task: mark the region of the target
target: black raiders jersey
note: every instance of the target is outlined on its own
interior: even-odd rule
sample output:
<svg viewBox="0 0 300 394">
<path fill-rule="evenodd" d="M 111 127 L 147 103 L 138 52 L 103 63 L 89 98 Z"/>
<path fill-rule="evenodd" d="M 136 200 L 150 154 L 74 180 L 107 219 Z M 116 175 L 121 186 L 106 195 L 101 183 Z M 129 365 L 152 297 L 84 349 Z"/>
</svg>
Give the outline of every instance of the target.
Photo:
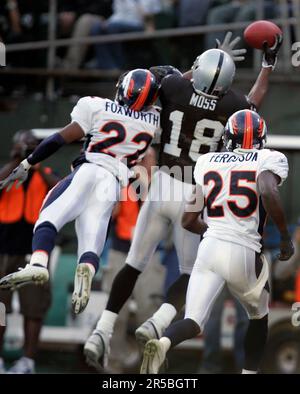
<svg viewBox="0 0 300 394">
<path fill-rule="evenodd" d="M 231 89 L 221 100 L 210 99 L 202 95 L 197 94 L 194 90 L 191 81 L 178 75 L 170 75 L 163 79 L 160 92 L 160 100 L 162 105 L 161 118 L 161 126 L 162 130 L 161 134 L 159 156 L 159 166 L 167 168 L 176 168 L 173 174 L 177 179 L 176 173 L 180 173 L 180 180 L 191 183 L 193 182 L 193 168 L 200 155 L 210 152 L 219 151 L 222 145 L 221 140 L 224 127 L 229 117 L 238 110 L 250 108 L 251 106 L 246 96 Z"/>
</svg>

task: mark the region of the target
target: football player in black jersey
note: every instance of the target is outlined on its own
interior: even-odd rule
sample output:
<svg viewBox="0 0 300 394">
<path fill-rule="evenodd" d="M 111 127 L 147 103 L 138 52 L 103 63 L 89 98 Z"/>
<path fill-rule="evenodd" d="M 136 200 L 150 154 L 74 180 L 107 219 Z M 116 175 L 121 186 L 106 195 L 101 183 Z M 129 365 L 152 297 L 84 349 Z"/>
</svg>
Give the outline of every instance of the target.
<svg viewBox="0 0 300 394">
<path fill-rule="evenodd" d="M 109 352 L 109 342 L 119 312 L 132 293 L 136 282 L 160 242 L 164 237 L 169 226 L 173 227 L 174 244 L 177 252 L 180 268 L 181 276 L 169 289 L 165 301 L 156 313 L 136 330 L 136 338 L 143 345 L 150 339 L 159 338 L 184 305 L 187 284 L 195 260 L 200 237 L 184 229 L 181 225 L 181 219 L 186 200 L 190 195 L 193 188 L 193 168 L 198 158 L 202 154 L 219 150 L 224 126 L 231 115 L 238 110 L 250 108 L 255 109 L 259 108 L 268 89 L 269 76 L 275 66 L 282 37 L 278 36 L 273 48 L 264 47 L 262 69 L 251 91 L 246 96 L 230 88 L 235 74 L 234 60 L 243 60 L 244 50 L 234 50 L 237 39 L 229 43 L 230 33 L 222 44 L 218 43 L 218 48 L 206 51 L 195 60 L 192 70 L 182 75 L 179 71 L 170 66 L 151 67 L 151 71 L 161 80 L 160 99 L 162 107 L 161 116 L 161 134 L 159 156 L 159 170 L 154 174 L 148 196 L 140 211 L 131 247 L 124 266 L 115 277 L 107 305 L 101 316 L 96 328 L 85 344 L 84 351 L 88 363 L 98 368 L 105 365 Z"/>
</svg>

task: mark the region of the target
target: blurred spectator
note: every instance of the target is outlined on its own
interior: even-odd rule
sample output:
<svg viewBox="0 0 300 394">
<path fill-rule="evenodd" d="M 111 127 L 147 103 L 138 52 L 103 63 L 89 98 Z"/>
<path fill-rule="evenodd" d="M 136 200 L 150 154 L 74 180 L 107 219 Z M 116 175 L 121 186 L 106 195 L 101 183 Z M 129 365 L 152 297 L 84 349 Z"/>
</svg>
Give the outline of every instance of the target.
<svg viewBox="0 0 300 394">
<path fill-rule="evenodd" d="M 201 25 L 205 23 L 207 14 L 209 8 L 213 2 L 213 0 L 203 0 L 200 2 L 197 0 L 176 0 L 178 3 L 178 23 L 179 27 L 187 27 Z"/>
<path fill-rule="evenodd" d="M 236 313 L 235 329 L 234 334 L 234 356 L 236 369 L 241 372 L 244 360 L 244 340 L 248 325 L 248 317 L 242 305 L 233 297 L 229 293 L 227 288 L 225 287 L 219 296 L 214 306 L 204 331 L 204 346 L 201 367 L 198 373 L 207 374 L 218 374 L 224 372 L 222 366 L 223 367 L 221 346 L 222 328 L 222 317 L 226 299 L 232 299 L 233 301 Z"/>
<path fill-rule="evenodd" d="M 178 27 L 188 27 L 206 24 L 207 13 L 210 7 L 212 6 L 213 0 L 203 0 L 200 2 L 196 0 L 176 0 L 177 6 Z M 203 35 L 186 35 L 188 36 L 176 37 L 176 45 L 181 49 L 175 55 L 175 63 L 178 64 L 180 69 L 184 70 L 189 69 L 194 60 L 203 50 Z"/>
<path fill-rule="evenodd" d="M 1 38 L 6 42 L 14 39 L 12 38 L 20 35 L 22 30 L 21 23 L 21 17 L 19 7 L 17 0 L 9 0 L 5 1 L 2 1 L 0 7 L 0 26 Z"/>
<path fill-rule="evenodd" d="M 4 5 L 1 6 L 1 11 L 3 11 L 2 17 L 6 18 L 6 21 L 3 35 L 6 42 L 22 42 L 41 39 L 45 38 L 45 34 L 46 30 L 42 26 L 48 11 L 48 1 L 44 0 L 37 1 L 31 0 L 6 0 Z"/>
<path fill-rule="evenodd" d="M 155 29 L 155 25 L 153 16 L 161 11 L 161 0 L 113 0 L 113 14 L 105 21 L 98 21 L 92 26 L 91 35 L 116 34 L 129 32 L 152 31 Z M 95 67 L 101 69 L 119 70 L 125 68 L 125 60 L 121 43 L 109 43 L 107 44 L 98 44 L 95 46 L 96 52 L 96 62 Z"/>
<path fill-rule="evenodd" d="M 49 190 L 58 182 L 58 178 L 52 173 L 51 168 L 36 166 L 31 169 L 27 181 L 18 188 L 14 185 L 9 191 L 5 190 L 0 190 L 0 278 L 14 272 L 20 267 L 24 267 L 26 263 L 26 255 L 31 254 L 31 243 L 34 224 L 37 219 L 44 198 Z M 35 369 L 35 360 L 40 332 L 45 315 L 50 305 L 51 296 L 49 283 L 42 286 L 30 285 L 19 288 L 20 309 L 24 319 L 24 356 L 16 362 L 14 366 L 8 371 L 11 373 L 33 373 Z M 38 144 L 37 140 L 30 131 L 19 131 L 14 138 L 14 143 L 10 155 L 10 161 L 0 171 L 0 179 L 4 179 L 21 161 L 31 153 Z M 0 290 L 0 301 L 5 304 L 7 313 L 11 312 L 12 292 Z M 5 327 L 0 327 L 0 352 L 3 345 Z M 4 363 L 0 359 L 0 365 Z"/>
<path fill-rule="evenodd" d="M 48 9 L 48 2 L 45 0 L 36 1 L 32 0 L 7 0 L 2 2 L 0 9 L 0 35 L 6 44 L 32 41 L 46 39 L 47 26 L 47 22 L 43 21 L 43 15 L 47 15 Z M 36 52 L 27 51 L 25 57 L 23 52 L 9 52 L 7 55 L 7 64 L 17 67 L 35 67 L 41 65 L 45 65 L 45 51 L 40 51 Z"/>
<path fill-rule="evenodd" d="M 256 19 L 256 15 L 257 3 L 250 0 L 235 0 L 231 1 L 226 1 L 226 3 L 212 8 L 209 10 L 207 18 L 207 24 L 212 26 L 225 23 L 252 21 Z M 223 40 L 225 34 L 222 30 L 222 32 L 218 32 L 210 33 L 206 34 L 205 39 L 205 49 L 215 48 L 215 39 Z M 271 0 L 264 0 L 264 18 L 267 19 L 272 18 L 276 16 L 276 12 L 275 1 Z M 236 35 L 242 35 L 241 32 L 236 31 Z"/>
<path fill-rule="evenodd" d="M 89 36 L 91 31 L 91 26 L 98 22 L 102 22 L 110 16 L 112 12 L 112 0 L 64 0 L 61 6 L 59 15 L 60 31 L 63 36 L 68 36 L 73 28 L 71 37 L 75 39 Z M 69 47 L 63 64 L 65 68 L 78 69 L 85 58 L 89 44 L 74 44 Z"/>
</svg>

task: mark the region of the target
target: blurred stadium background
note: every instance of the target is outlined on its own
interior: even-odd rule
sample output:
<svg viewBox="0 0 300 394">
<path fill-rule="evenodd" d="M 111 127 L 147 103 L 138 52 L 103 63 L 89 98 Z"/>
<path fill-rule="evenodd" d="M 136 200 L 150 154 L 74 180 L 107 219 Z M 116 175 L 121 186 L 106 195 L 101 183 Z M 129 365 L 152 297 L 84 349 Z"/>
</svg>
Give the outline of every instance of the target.
<svg viewBox="0 0 300 394">
<path fill-rule="evenodd" d="M 300 157 L 300 68 L 292 64 L 292 43 L 300 41 L 300 0 L 258 0 L 254 1 L 204 0 L 148 0 L 148 10 L 139 24 L 126 18 L 127 28 L 99 31 L 99 22 L 111 17 L 113 1 L 105 0 L 84 1 L 76 0 L 31 0 L 2 0 L 0 7 L 0 36 L 6 47 L 6 66 L 0 68 L 0 111 L 1 133 L 0 166 L 8 162 L 14 134 L 19 130 L 33 130 L 34 135 L 40 140 L 69 122 L 69 115 L 79 96 L 92 95 L 112 98 L 116 81 L 122 71 L 138 67 L 145 68 L 154 65 L 171 64 L 183 71 L 188 70 L 196 56 L 214 44 L 214 37 L 223 36 L 226 30 L 240 35 L 251 20 L 271 19 L 283 29 L 284 37 L 277 68 L 271 77 L 269 92 L 261 110 L 269 129 L 269 145 L 287 154 L 290 165 L 290 176 L 281 191 L 292 232 L 300 225 L 300 190 L 299 185 Z M 67 225 L 52 258 L 52 305 L 47 315 L 41 337 L 36 367 L 37 372 L 53 373 L 94 372 L 85 365 L 81 352 L 83 344 L 101 311 L 106 296 L 101 287 L 102 276 L 110 246 L 109 238 L 102 260 L 102 269 L 94 284 L 93 296 L 87 310 L 76 319 L 70 312 L 70 299 L 76 262 L 76 245 L 73 225 Z M 300 277 L 297 271 L 300 261 L 296 261 L 294 269 L 288 277 L 283 279 L 274 275 L 270 338 L 262 371 L 274 373 L 300 373 L 300 330 L 291 325 L 291 304 L 300 300 Z M 219 365 L 219 372 L 235 372 L 233 344 L 236 315 L 232 300 L 225 300 L 221 334 L 215 336 L 215 341 L 221 340 L 221 356 L 211 355 L 214 364 Z M 199 338 L 182 345 L 170 358 L 170 373 L 216 372 L 215 368 L 201 368 L 203 339 Z M 13 313 L 9 316 L 3 355 L 9 366 L 22 352 L 23 331 L 18 299 L 14 296 Z M 239 64 L 234 86 L 246 93 L 253 83 L 260 68 L 261 52 L 248 49 L 246 60 Z M 138 308 L 134 298 L 130 305 L 130 314 L 127 326 L 127 364 L 116 367 L 114 371 L 137 372 L 138 352 L 133 337 L 134 330 L 138 323 Z M 46 163 L 61 177 L 69 172 L 71 162 L 79 153 L 80 143 L 64 148 Z M 273 226 L 268 223 L 264 246 L 271 262 L 275 267 L 278 238 Z M 116 43 L 121 43 L 124 56 L 113 63 L 101 63 L 103 52 Z M 161 288 L 148 293 L 150 311 L 163 300 L 165 282 L 161 281 Z M 167 239 L 156 255 L 161 262 L 175 258 Z M 171 280 L 177 273 L 169 272 L 168 264 L 158 270 L 161 277 L 167 270 Z M 69 53 L 80 54 L 79 59 Z"/>
</svg>

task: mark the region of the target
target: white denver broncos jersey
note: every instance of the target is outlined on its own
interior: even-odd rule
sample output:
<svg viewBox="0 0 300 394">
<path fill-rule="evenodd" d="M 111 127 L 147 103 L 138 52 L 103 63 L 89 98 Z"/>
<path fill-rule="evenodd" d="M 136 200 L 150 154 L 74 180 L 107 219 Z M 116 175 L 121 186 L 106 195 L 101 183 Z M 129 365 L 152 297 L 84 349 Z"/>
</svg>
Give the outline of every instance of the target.
<svg viewBox="0 0 300 394">
<path fill-rule="evenodd" d="M 88 161 L 101 165 L 109 169 L 112 168 L 116 171 L 121 172 L 125 174 L 129 167 L 133 166 L 138 161 L 142 159 L 156 132 L 160 132 L 160 113 L 156 107 L 151 107 L 146 111 L 135 111 L 121 105 L 111 100 L 98 97 L 83 97 L 78 102 L 71 114 L 71 119 L 79 124 L 87 137 L 87 142 L 85 145 L 85 156 Z"/>
<path fill-rule="evenodd" d="M 225 240 L 243 245 L 260 252 L 261 248 L 261 239 L 263 227 L 266 219 L 266 214 L 261 201 L 256 181 L 259 174 L 264 171 L 268 170 L 281 177 L 281 185 L 288 175 L 288 165 L 287 158 L 280 152 L 264 149 L 245 152 L 232 152 L 210 153 L 203 155 L 198 160 L 194 172 L 194 177 L 197 184 L 201 185 L 205 199 L 207 212 L 207 218 L 208 230 L 203 237 L 211 236 L 220 239 Z"/>
</svg>

